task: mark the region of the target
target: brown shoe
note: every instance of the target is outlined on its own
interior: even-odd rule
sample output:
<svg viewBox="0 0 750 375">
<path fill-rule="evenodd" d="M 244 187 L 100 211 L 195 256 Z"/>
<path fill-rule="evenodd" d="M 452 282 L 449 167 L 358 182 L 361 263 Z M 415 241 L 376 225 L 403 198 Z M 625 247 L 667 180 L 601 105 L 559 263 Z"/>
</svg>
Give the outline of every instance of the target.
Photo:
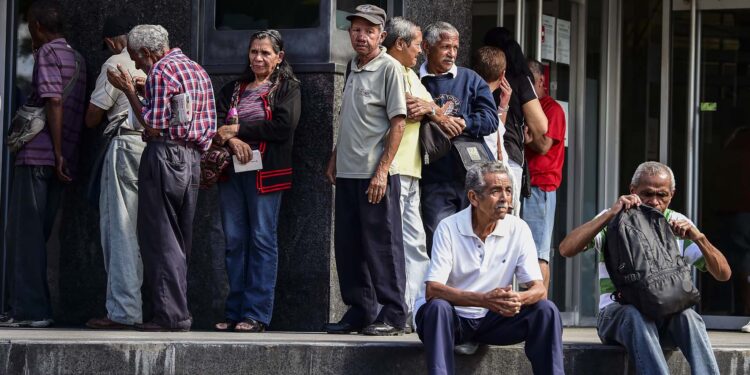
<svg viewBox="0 0 750 375">
<path fill-rule="evenodd" d="M 152 322 L 148 322 L 141 324 L 135 324 L 135 329 L 139 331 L 146 332 L 186 332 L 190 331 L 190 328 L 174 328 L 164 327 L 156 323 Z"/>
<path fill-rule="evenodd" d="M 102 318 L 95 318 L 89 319 L 86 323 L 87 327 L 92 329 L 111 330 L 129 330 L 134 328 L 133 325 L 129 325 L 120 323 L 113 321 L 107 317 Z"/>
</svg>

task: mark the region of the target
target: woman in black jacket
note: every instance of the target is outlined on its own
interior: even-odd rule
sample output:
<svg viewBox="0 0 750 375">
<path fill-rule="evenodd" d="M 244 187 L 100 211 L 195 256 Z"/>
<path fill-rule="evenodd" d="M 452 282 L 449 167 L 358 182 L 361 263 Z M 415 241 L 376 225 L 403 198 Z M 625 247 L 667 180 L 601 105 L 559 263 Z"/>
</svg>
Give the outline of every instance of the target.
<svg viewBox="0 0 750 375">
<path fill-rule="evenodd" d="M 300 85 L 284 56 L 282 36 L 275 29 L 253 33 L 250 40 L 248 69 L 243 77 L 226 85 L 218 95 L 217 114 L 219 119 L 225 119 L 226 125 L 219 127 L 214 141 L 228 145 L 231 153 L 243 164 L 260 155 L 263 169 L 236 173 L 231 165 L 228 179 L 219 182 L 220 205 L 226 245 L 226 265 L 230 288 L 225 307 L 226 320 L 215 325 L 218 331 L 262 332 L 270 322 L 272 316 L 278 259 L 278 250 L 276 232 L 282 192 L 291 188 L 292 174 L 292 145 L 294 132 L 300 116 Z"/>
</svg>

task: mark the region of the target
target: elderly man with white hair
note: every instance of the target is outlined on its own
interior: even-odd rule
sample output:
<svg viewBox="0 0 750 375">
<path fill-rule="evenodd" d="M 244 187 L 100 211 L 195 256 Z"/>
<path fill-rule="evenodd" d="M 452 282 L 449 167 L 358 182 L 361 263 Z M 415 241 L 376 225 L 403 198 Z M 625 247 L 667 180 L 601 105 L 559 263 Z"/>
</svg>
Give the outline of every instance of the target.
<svg viewBox="0 0 750 375">
<path fill-rule="evenodd" d="M 404 134 L 393 162 L 394 172 L 399 175 L 401 186 L 400 201 L 402 217 L 404 250 L 406 273 L 405 299 L 408 310 L 407 327 L 413 328 L 413 304 L 423 289 L 423 280 L 429 266 L 429 258 L 426 247 L 426 239 L 420 209 L 420 183 L 423 161 L 420 152 L 419 136 L 421 121 L 425 118 L 436 121 L 443 119 L 443 110 L 434 103 L 430 94 L 421 82 L 413 69 L 421 52 L 422 34 L 420 27 L 411 21 L 401 17 L 394 17 L 386 25 L 386 36 L 382 44 L 387 48 L 388 54 L 398 61 L 402 66 L 405 94 L 406 99 L 417 98 L 421 99 L 428 105 L 412 102 L 412 106 L 408 107 Z"/>
<path fill-rule="evenodd" d="M 406 112 L 402 66 L 380 46 L 385 36 L 383 28 L 387 17 L 384 10 L 374 5 L 364 4 L 356 7 L 354 13 L 346 18 L 352 22 L 349 29 L 350 41 L 356 55 L 350 62 L 340 114 L 340 126 L 337 143 L 329 160 L 325 177 L 336 186 L 334 239 L 337 269 L 343 302 L 350 306 L 339 322 L 325 324 L 324 331 L 334 334 L 347 334 L 358 331 L 366 335 L 387 336 L 403 334 L 406 317 L 406 306 L 404 302 L 405 267 L 399 195 L 401 191 L 399 177 L 393 171 L 392 164 L 402 138 Z"/>
<path fill-rule="evenodd" d="M 512 185 L 507 169 L 498 161 L 472 165 L 467 172 L 465 187 L 470 206 L 440 222 L 435 233 L 431 263 L 425 280 L 426 290 L 425 297 L 418 300 L 416 306 L 417 333 L 425 345 L 428 374 L 454 374 L 454 346 L 470 342 L 498 345 L 508 345 L 525 341 L 525 352 L 531 363 L 534 374 L 563 374 L 562 323 L 557 307 L 545 298 L 546 293 L 536 255 L 536 250 L 530 229 L 520 218 L 508 214 L 511 208 Z M 511 286 L 514 277 L 520 282 L 529 285 L 526 291 L 514 291 Z"/>
<path fill-rule="evenodd" d="M 606 226 L 619 212 L 642 204 L 654 208 L 663 213 L 677 239 L 677 244 L 681 254 L 687 262 L 700 271 L 710 273 L 718 282 L 730 279 L 731 271 L 726 259 L 722 254 L 690 220 L 681 213 L 668 209 L 675 192 L 675 181 L 673 171 L 667 166 L 657 162 L 645 162 L 637 167 L 630 184 L 630 194 L 621 196 L 615 202 L 612 207 L 602 212 L 590 221 L 573 230 L 559 245 L 561 256 L 570 257 L 593 248 L 599 255 L 599 265 L 598 269 L 600 282 L 599 314 L 597 327 L 600 340 L 606 344 L 618 344 L 624 346 L 632 358 L 638 374 L 670 374 L 662 349 L 662 340 L 678 346 L 690 365 L 693 374 L 719 374 L 717 363 L 701 316 L 690 308 L 668 317 L 655 320 L 646 317 L 632 305 L 617 303 L 613 297 L 616 289 L 605 266 L 603 252 L 607 235 Z"/>
<path fill-rule="evenodd" d="M 483 137 L 497 131 L 499 120 L 497 114 L 497 107 L 487 84 L 479 75 L 470 69 L 455 66 L 459 45 L 459 32 L 447 22 L 436 22 L 425 27 L 422 48 L 426 55 L 426 60 L 419 69 L 421 80 L 437 104 L 445 110 L 446 118 L 436 121 L 451 139 L 462 134 L 479 140 L 486 153 L 490 153 L 483 141 Z M 427 242 L 427 250 L 431 252 L 431 242 L 434 231 L 440 221 L 468 206 L 469 203 L 463 191 L 464 169 L 459 167 L 460 161 L 450 153 L 440 159 L 432 162 L 423 168 L 422 179 L 422 210 Z M 430 103 L 414 98 L 406 102 L 410 107 L 416 102 L 429 107 Z"/>
<path fill-rule="evenodd" d="M 192 324 L 187 302 L 187 261 L 192 243 L 192 224 L 195 212 L 200 178 L 200 152 L 207 150 L 216 131 L 216 114 L 213 89 L 210 78 L 203 68 L 183 54 L 179 48 L 170 49 L 167 31 L 160 25 L 138 25 L 128 33 L 127 49 L 137 68 L 148 73 L 144 90 L 145 104 L 141 103 L 136 94 L 136 90 L 129 74 L 122 66 L 108 72 L 108 80 L 117 88 L 124 92 L 139 121 L 144 126 L 144 137 L 147 143 L 142 156 L 138 179 L 139 194 L 137 231 L 144 271 L 144 279 L 153 310 L 153 318 L 144 324 L 136 325 L 136 329 L 147 331 L 188 331 Z"/>
</svg>

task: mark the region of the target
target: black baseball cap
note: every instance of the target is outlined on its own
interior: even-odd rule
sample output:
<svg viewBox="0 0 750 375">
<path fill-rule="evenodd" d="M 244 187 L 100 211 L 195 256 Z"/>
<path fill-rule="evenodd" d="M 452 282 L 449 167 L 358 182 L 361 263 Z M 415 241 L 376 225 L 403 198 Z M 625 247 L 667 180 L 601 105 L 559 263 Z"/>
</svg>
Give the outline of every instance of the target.
<svg viewBox="0 0 750 375">
<path fill-rule="evenodd" d="M 124 15 L 119 15 L 115 16 L 110 16 L 105 19 L 103 29 L 102 38 L 110 38 L 128 34 L 128 32 L 132 29 L 134 25 L 130 18 Z M 105 50 L 107 48 L 106 43 L 103 44 Z"/>
</svg>

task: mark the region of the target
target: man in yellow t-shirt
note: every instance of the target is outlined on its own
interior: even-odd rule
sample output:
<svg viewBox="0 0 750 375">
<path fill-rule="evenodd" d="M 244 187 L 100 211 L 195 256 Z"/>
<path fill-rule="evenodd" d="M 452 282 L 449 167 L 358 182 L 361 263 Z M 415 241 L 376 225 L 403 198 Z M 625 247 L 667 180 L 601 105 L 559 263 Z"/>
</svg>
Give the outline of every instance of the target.
<svg viewBox="0 0 750 375">
<path fill-rule="evenodd" d="M 421 219 L 419 181 L 421 177 L 422 162 L 419 141 L 419 128 L 423 116 L 440 116 L 442 110 L 432 102 L 432 98 L 411 67 L 416 65 L 418 56 L 421 52 L 422 33 L 420 28 L 412 22 L 398 16 L 390 20 L 386 25 L 387 34 L 383 44 L 387 49 L 387 53 L 402 64 L 405 92 L 407 103 L 412 103 L 409 98 L 416 97 L 427 101 L 428 105 L 422 102 L 409 105 L 404 133 L 398 150 L 393 162 L 392 168 L 399 176 L 401 184 L 400 204 L 402 213 L 406 276 L 405 301 L 408 307 L 407 325 L 413 327 L 413 304 L 424 292 L 424 279 L 430 262 L 426 248 L 424 227 Z"/>
</svg>

